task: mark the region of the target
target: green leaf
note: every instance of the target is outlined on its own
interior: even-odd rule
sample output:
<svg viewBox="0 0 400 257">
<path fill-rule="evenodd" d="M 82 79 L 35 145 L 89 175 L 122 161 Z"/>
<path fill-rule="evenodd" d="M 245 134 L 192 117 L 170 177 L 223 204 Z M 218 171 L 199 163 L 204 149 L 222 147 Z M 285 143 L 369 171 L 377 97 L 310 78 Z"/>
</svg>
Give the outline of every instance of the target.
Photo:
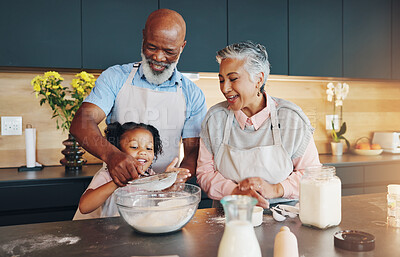
<svg viewBox="0 0 400 257">
<path fill-rule="evenodd" d="M 348 149 L 350 150 L 350 144 L 348 140 L 343 136 L 341 136 L 338 138 L 345 140 L 346 144 Z"/>
<path fill-rule="evenodd" d="M 338 133 L 337 131 L 337 136 L 339 137 L 343 135 L 343 133 L 344 135 L 347 129 L 346 122 L 343 122 L 343 123 L 339 131 Z"/>
</svg>

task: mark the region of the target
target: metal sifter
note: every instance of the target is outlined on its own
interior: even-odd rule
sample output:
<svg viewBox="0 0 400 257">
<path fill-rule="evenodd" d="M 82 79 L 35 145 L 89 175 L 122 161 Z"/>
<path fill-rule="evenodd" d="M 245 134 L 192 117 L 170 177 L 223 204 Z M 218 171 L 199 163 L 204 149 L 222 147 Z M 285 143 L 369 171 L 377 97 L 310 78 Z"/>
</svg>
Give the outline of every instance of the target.
<svg viewBox="0 0 400 257">
<path fill-rule="evenodd" d="M 139 189 L 151 191 L 159 191 L 167 188 L 173 185 L 175 182 L 177 178 L 178 172 L 176 171 L 172 171 L 174 172 L 165 172 L 158 174 L 145 177 L 138 178 L 134 180 L 128 182 L 131 186 L 136 188 Z"/>
</svg>

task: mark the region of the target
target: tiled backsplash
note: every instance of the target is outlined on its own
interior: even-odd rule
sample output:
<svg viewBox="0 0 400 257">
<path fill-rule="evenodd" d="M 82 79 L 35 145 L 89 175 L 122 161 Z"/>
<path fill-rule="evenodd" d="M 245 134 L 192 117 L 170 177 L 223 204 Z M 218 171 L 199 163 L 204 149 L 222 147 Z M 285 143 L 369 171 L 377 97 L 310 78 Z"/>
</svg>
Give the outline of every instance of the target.
<svg viewBox="0 0 400 257">
<path fill-rule="evenodd" d="M 343 113 L 343 119 L 347 124 L 348 130 L 345 135 L 352 145 L 356 139 L 363 136 L 372 137 L 372 131 L 400 131 L 400 81 L 347 80 L 332 78 L 296 77 L 271 75 L 266 86 L 267 94 L 289 100 L 300 106 L 308 116 L 315 129 L 314 139 L 320 153 L 330 153 L 330 135 L 325 129 L 325 115 L 332 114 L 332 103 L 326 101 L 326 84 L 331 81 L 346 81 L 350 86 L 350 92 L 344 102 Z M 0 116 L 23 116 L 23 127 L 31 123 L 37 130 L 37 161 L 45 165 L 58 165 L 62 156 L 61 151 L 64 147 L 61 142 L 67 138 L 67 133 L 56 129 L 56 121 L 51 119 L 52 111 L 47 105 L 40 106 L 30 83 L 31 79 L 41 72 L 0 72 Z M 22 136 L 0 136 L 0 167 L 17 167 L 25 164 L 25 139 L 23 134 Z M 224 99 L 219 89 L 217 73 L 200 73 L 200 80 L 195 82 L 205 93 L 208 108 Z M 60 73 L 65 79 L 63 85 L 69 85 L 75 73 Z M 88 154 L 84 155 L 91 164 L 100 160 Z M 101 128 L 105 127 L 103 122 Z"/>
</svg>

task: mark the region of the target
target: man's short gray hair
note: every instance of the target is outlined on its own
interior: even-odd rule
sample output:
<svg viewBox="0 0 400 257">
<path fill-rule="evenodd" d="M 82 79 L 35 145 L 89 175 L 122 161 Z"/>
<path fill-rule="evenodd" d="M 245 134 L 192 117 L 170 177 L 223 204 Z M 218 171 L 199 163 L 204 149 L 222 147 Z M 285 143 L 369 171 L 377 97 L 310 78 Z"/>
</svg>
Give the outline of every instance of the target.
<svg viewBox="0 0 400 257">
<path fill-rule="evenodd" d="M 244 41 L 246 42 L 235 43 L 225 47 L 224 49 L 218 51 L 216 58 L 219 65 L 223 59 L 233 59 L 246 60 L 244 66 L 245 70 L 249 73 L 251 79 L 254 83 L 255 76 L 261 72 L 265 73 L 264 74 L 264 78 L 263 85 L 260 90 L 264 93 L 264 86 L 270 72 L 270 65 L 268 59 L 268 54 L 264 46 L 260 44 L 256 44 L 250 41 Z"/>
</svg>

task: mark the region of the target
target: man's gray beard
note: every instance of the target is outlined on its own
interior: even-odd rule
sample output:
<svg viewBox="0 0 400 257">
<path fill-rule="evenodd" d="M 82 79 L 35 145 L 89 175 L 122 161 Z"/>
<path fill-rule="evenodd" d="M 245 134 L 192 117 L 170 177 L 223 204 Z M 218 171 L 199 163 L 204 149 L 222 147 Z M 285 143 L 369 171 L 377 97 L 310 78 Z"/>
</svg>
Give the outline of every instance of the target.
<svg viewBox="0 0 400 257">
<path fill-rule="evenodd" d="M 178 62 L 178 59 L 177 61 L 170 64 L 166 65 L 164 70 L 160 72 L 155 71 L 150 67 L 150 63 L 142 52 L 141 54 L 142 58 L 143 72 L 148 82 L 153 83 L 151 84 L 159 85 L 163 83 L 169 79 L 171 77 Z"/>
</svg>

